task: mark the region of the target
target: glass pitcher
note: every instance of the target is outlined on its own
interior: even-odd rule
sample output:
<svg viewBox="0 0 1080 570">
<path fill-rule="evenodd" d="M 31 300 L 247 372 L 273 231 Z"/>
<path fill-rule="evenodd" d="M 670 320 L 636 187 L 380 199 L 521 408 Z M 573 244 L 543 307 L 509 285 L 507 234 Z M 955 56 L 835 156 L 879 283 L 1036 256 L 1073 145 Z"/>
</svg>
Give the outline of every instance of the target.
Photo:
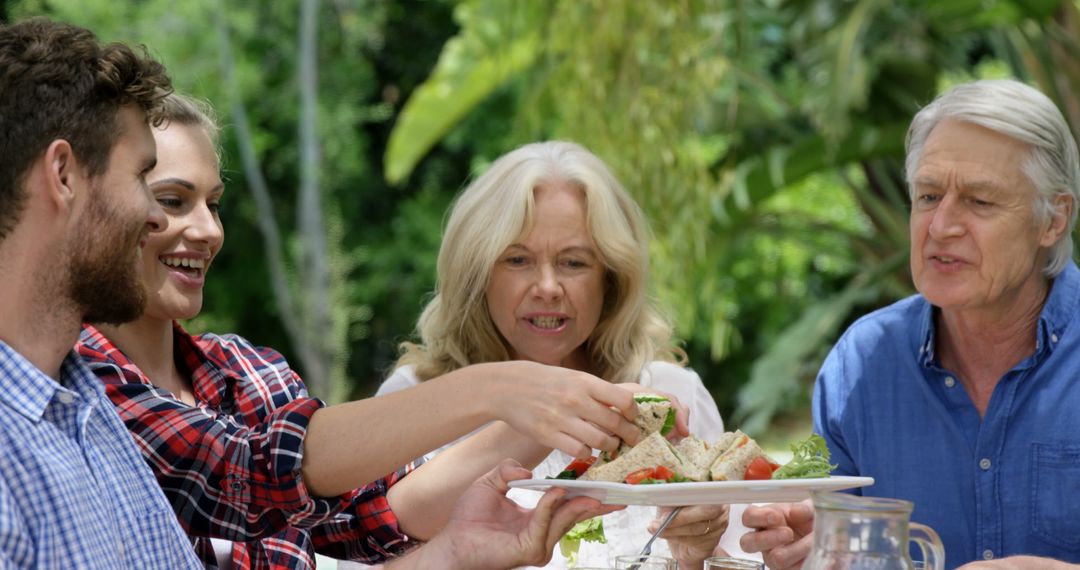
<svg viewBox="0 0 1080 570">
<path fill-rule="evenodd" d="M 813 547 L 801 570 L 912 570 L 916 568 L 909 555 L 909 541 L 914 542 L 922 552 L 926 570 L 944 570 L 944 553 L 942 544 L 936 532 L 924 525 L 908 522 L 914 506 L 912 502 L 900 500 L 859 496 L 833 492 L 812 492 L 812 499 L 815 511 Z"/>
</svg>

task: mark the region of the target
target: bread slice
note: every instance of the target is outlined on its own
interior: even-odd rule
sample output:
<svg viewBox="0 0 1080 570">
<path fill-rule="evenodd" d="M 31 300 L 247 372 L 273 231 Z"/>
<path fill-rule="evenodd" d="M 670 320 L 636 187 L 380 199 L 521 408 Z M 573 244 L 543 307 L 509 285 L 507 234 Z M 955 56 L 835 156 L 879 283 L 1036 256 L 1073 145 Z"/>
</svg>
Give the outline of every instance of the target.
<svg viewBox="0 0 1080 570">
<path fill-rule="evenodd" d="M 664 435 L 663 430 L 672 407 L 671 402 L 665 398 L 660 397 L 653 394 L 642 394 L 635 397 L 637 404 L 638 412 L 634 422 L 640 432 L 639 441 L 643 440 L 652 433 L 659 432 Z M 603 462 L 608 462 L 629 451 L 632 446 L 621 441 L 616 453 L 601 453 L 600 457 Z"/>
<path fill-rule="evenodd" d="M 756 457 L 768 457 L 754 440 L 742 432 L 737 430 L 732 438 L 724 438 L 724 442 L 730 440 L 730 444 L 715 460 L 709 468 L 710 479 L 714 481 L 735 481 L 742 480 L 746 469 Z"/>
<path fill-rule="evenodd" d="M 702 481 L 706 473 L 691 462 L 679 457 L 673 446 L 657 432 L 653 432 L 628 451 L 612 461 L 599 465 L 595 464 L 581 476 L 578 480 L 596 481 L 623 482 L 627 475 L 641 469 L 663 466 L 677 474 L 692 480 Z"/>
</svg>

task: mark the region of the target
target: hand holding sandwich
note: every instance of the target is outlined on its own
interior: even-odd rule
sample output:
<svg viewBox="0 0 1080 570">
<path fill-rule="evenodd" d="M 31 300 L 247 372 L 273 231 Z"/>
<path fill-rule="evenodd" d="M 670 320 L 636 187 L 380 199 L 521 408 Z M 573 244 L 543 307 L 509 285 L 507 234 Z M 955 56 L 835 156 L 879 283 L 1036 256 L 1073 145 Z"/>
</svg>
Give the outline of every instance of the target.
<svg viewBox="0 0 1080 570">
<path fill-rule="evenodd" d="M 811 551 L 814 514 L 812 503 L 808 500 L 798 503 L 779 503 L 763 506 L 749 506 L 743 514 L 743 525 L 756 530 L 744 535 L 739 543 L 746 552 L 761 552 L 768 567 L 774 570 L 799 569 Z"/>
<path fill-rule="evenodd" d="M 584 372 L 526 361 L 513 361 L 493 364 L 511 372 L 484 388 L 498 417 L 522 434 L 546 447 L 553 448 L 582 459 L 590 457 L 593 449 L 614 451 L 622 441 L 637 443 L 640 432 L 632 422 L 638 414 L 632 391 Z"/>
</svg>

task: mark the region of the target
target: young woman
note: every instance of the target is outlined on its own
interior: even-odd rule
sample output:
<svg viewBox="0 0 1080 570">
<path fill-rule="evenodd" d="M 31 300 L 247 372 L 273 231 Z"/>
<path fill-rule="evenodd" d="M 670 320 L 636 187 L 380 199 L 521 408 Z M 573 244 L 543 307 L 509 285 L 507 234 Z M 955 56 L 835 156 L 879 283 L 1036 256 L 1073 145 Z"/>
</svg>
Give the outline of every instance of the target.
<svg viewBox="0 0 1080 570">
<path fill-rule="evenodd" d="M 690 409 L 690 432 L 710 441 L 723 433 L 723 424 L 714 401 L 697 374 L 681 365 L 686 356 L 672 344 L 670 326 L 647 298 L 648 234 L 642 212 L 599 158 L 580 146 L 566 141 L 528 144 L 499 158 L 457 198 L 449 216 L 439 255 L 437 291 L 416 325 L 421 342 L 404 344 L 399 366 L 378 391 L 382 395 L 424 384 L 431 379 L 478 363 L 530 361 L 588 372 L 614 383 L 634 383 L 674 395 Z M 683 568 L 701 568 L 704 558 L 711 556 L 727 526 L 728 509 L 721 507 L 685 508 L 663 534 Z M 578 561 L 586 565 L 606 565 L 614 555 L 637 552 L 658 523 L 653 508 L 633 507 L 604 517 L 607 544 L 583 543 Z M 574 458 L 556 450 L 535 469 L 535 477 L 555 476 Z M 510 496 L 527 505 L 535 503 L 536 493 L 512 490 Z M 567 560 L 557 550 L 549 568 L 567 567 Z M 667 546 L 660 545 L 655 552 L 669 553 Z M 737 551 L 734 538 L 728 548 Z"/>
<path fill-rule="evenodd" d="M 595 448 L 615 449 L 618 437 L 636 437 L 631 421 L 636 412 L 631 393 L 588 374 L 526 362 L 482 365 L 455 370 L 417 389 L 395 394 L 396 399 L 366 400 L 328 407 L 307 395 L 303 382 L 276 351 L 255 346 L 237 335 L 189 334 L 175 321 L 193 317 L 201 310 L 204 279 L 224 241 L 218 212 L 224 191 L 215 144 L 217 128 L 207 111 L 190 100 L 173 94 L 166 103 L 167 122 L 154 130 L 159 160 L 146 179 L 168 220 L 167 228 L 151 234 L 143 250 L 142 273 L 151 294 L 145 314 L 134 323 L 118 326 L 85 326 L 77 349 L 101 380 L 208 568 L 227 563 L 240 568 L 313 568 L 315 551 L 337 558 L 380 561 L 434 535 L 449 516 L 454 501 L 466 486 L 498 462 L 495 450 L 477 449 L 478 461 L 440 472 L 438 462 L 404 481 L 390 499 L 386 490 L 411 468 L 409 460 L 493 421 L 497 424 L 484 433 L 505 442 L 511 452 L 513 445 L 555 447 L 581 457 Z M 433 497 L 427 473 L 437 474 L 443 492 Z M 216 553 L 208 536 L 235 541 Z"/>
</svg>

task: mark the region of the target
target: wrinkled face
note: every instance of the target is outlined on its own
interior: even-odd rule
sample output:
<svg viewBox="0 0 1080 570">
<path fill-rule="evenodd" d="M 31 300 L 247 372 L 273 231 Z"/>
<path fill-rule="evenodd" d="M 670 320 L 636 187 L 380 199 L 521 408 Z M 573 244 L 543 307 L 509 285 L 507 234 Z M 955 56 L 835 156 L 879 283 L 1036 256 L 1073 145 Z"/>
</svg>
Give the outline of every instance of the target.
<svg viewBox="0 0 1080 570">
<path fill-rule="evenodd" d="M 164 127 L 153 129 L 153 136 L 157 143 L 158 163 L 148 176 L 148 183 L 154 198 L 164 211 L 168 222 L 167 228 L 150 236 L 142 255 L 142 273 L 150 293 L 146 317 L 164 320 L 188 319 L 197 315 L 201 309 L 205 279 L 208 269 L 223 243 L 223 228 L 218 214 L 224 186 L 220 177 L 218 160 L 210 139 L 203 127 L 172 122 Z"/>
<path fill-rule="evenodd" d="M 488 309 L 499 332 L 508 345 L 512 358 L 587 370 L 588 360 L 584 344 L 597 325 L 603 308 L 605 268 L 590 235 L 586 221 L 586 200 L 582 190 L 566 183 L 540 186 L 535 191 L 535 226 L 519 241 L 509 246 L 497 260 L 486 293 Z"/>
<path fill-rule="evenodd" d="M 931 303 L 944 309 L 1004 311 L 1022 298 L 1024 292 L 1038 292 L 1046 257 L 1045 249 L 1054 243 L 1057 234 L 1050 230 L 1051 222 L 1039 223 L 1034 214 L 1035 188 L 1020 168 L 1030 151 L 1028 145 L 980 126 L 952 119 L 945 119 L 934 128 L 927 140 L 913 180 L 915 193 L 910 220 L 911 242 L 911 269 L 915 286 Z"/>
<path fill-rule="evenodd" d="M 141 314 L 146 304 L 146 290 L 138 271 L 141 249 L 151 232 L 164 226 L 161 211 L 152 200 L 144 179 L 155 161 L 155 143 L 143 112 L 135 107 L 125 107 L 120 110 L 117 121 L 120 135 L 110 154 L 107 170 L 93 181 L 85 212 L 78 222 L 69 260 L 72 299 L 84 309 L 83 319 L 88 322 L 117 324 L 133 320 Z"/>
</svg>

